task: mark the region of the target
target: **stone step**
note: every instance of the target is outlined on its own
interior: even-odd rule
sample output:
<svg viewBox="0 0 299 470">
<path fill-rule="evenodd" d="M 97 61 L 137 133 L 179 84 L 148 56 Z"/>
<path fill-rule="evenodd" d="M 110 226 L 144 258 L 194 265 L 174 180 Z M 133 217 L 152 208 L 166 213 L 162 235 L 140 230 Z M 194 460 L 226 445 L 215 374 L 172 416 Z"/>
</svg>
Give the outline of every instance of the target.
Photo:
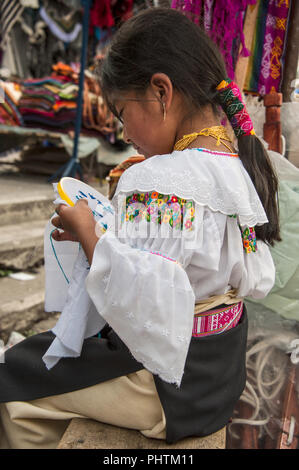
<svg viewBox="0 0 299 470">
<path fill-rule="evenodd" d="M 30 175 L 22 175 L 22 178 L 17 174 L 4 176 L 0 174 L 0 232 L 3 226 L 8 225 L 25 222 L 48 219 L 54 214 L 55 207 L 53 203 L 54 197 L 53 185 L 46 181 L 32 178 Z M 108 192 L 108 183 L 105 181 L 96 181 L 88 183 L 98 191 L 107 196 Z"/>
<path fill-rule="evenodd" d="M 12 225 L 18 223 L 30 221 L 47 219 L 54 213 L 53 198 L 54 200 L 53 186 L 45 181 L 29 176 L 14 174 L 0 177 L 0 184 L 1 188 L 0 197 L 0 231 L 2 231 L 2 227 L 6 225 Z"/>
<path fill-rule="evenodd" d="M 83 418 L 73 418 L 65 432 L 57 448 L 60 449 L 152 449 L 168 449 L 169 451 L 177 449 L 225 449 L 226 445 L 226 427 L 208 436 L 202 437 L 189 437 L 181 440 L 174 444 L 168 444 L 162 440 L 146 438 L 138 431 L 121 428 L 89 419 Z M 161 460 L 156 462 L 161 464 Z M 103 461 L 100 463 L 109 463 Z M 117 462 L 108 462 L 112 464 Z"/>
<path fill-rule="evenodd" d="M 42 266 L 35 270 L 34 274 L 34 279 L 28 280 L 18 280 L 8 277 L 0 278 L 0 296 L 1 300 L 0 309 L 0 338 L 6 342 L 11 332 L 16 331 L 23 334 L 37 333 L 50 328 L 54 326 L 58 317 L 57 313 L 44 312 L 44 284 L 45 280 L 44 267 Z"/>
<path fill-rule="evenodd" d="M 38 199 L 28 199 L 20 201 L 14 202 L 6 202 L 3 204 L 0 203 L 0 231 L 2 231 L 2 227 L 6 225 L 12 225 L 18 223 L 33 221 L 46 218 L 49 219 L 54 212 L 53 198 L 42 198 Z"/>
<path fill-rule="evenodd" d="M 36 220 L 3 226 L 0 230 L 0 266 L 2 269 L 25 270 L 38 264 L 43 262 L 44 256 L 44 232 L 48 219 Z"/>
</svg>

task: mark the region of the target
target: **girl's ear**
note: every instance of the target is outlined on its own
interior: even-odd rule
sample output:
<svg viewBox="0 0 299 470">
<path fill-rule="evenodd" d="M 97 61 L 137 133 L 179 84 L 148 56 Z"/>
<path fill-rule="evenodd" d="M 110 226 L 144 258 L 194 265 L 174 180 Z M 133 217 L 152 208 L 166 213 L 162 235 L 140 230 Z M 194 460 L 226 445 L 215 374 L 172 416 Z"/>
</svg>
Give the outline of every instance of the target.
<svg viewBox="0 0 299 470">
<path fill-rule="evenodd" d="M 150 85 L 158 101 L 160 101 L 163 108 L 167 112 L 171 104 L 173 97 L 173 87 L 172 83 L 170 79 L 166 74 L 162 73 L 155 73 L 151 79 Z"/>
</svg>

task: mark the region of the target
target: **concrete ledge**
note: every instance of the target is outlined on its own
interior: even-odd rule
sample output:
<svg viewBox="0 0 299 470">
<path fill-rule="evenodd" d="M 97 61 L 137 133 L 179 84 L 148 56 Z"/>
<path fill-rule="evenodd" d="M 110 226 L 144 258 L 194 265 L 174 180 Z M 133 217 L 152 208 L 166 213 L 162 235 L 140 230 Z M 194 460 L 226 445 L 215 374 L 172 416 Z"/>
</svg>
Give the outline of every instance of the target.
<svg viewBox="0 0 299 470">
<path fill-rule="evenodd" d="M 0 266 L 3 268 L 10 269 L 25 270 L 43 261 L 44 255 L 44 235 L 45 229 L 48 219 L 44 220 L 41 220 L 25 222 L 13 225 L 8 225 L 1 227 L 0 240 Z"/>
<path fill-rule="evenodd" d="M 45 312 L 44 307 L 44 265 L 34 271 L 34 279 L 23 281 L 13 279 L 9 277 L 1 278 L 0 283 L 1 300 L 0 309 L 0 339 L 6 342 L 11 332 L 16 331 L 23 334 L 27 334 L 30 331 L 37 333 L 53 327 L 58 319 L 59 314 L 49 312 Z"/>
<path fill-rule="evenodd" d="M 74 418 L 71 422 L 63 436 L 57 448 L 60 449 L 170 449 L 225 449 L 226 431 L 225 427 L 215 433 L 203 438 L 191 437 L 184 439 L 173 445 L 169 445 L 164 441 L 153 439 L 149 439 L 143 436 L 137 431 L 125 429 L 83 418 Z"/>
<path fill-rule="evenodd" d="M 30 200 L 26 200 L 22 198 L 21 194 L 19 202 L 12 202 L 8 201 L 4 204 L 0 204 L 0 227 L 28 221 L 34 221 L 43 219 L 50 218 L 53 213 L 55 208 L 53 204 L 53 198 L 48 198 L 40 196 L 38 200 L 34 199 Z"/>
</svg>

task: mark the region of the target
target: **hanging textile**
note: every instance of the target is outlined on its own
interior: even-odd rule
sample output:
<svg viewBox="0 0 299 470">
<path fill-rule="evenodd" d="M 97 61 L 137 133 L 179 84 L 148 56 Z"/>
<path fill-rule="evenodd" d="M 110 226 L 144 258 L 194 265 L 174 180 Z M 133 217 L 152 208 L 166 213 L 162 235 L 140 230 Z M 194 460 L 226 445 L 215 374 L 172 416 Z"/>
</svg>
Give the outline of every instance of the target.
<svg viewBox="0 0 299 470">
<path fill-rule="evenodd" d="M 20 87 L 17 83 L 0 81 L 0 125 L 4 125 L 17 126 L 23 125 L 23 120 L 18 108 L 18 105 L 21 94 Z"/>
<path fill-rule="evenodd" d="M 243 25 L 247 6 L 255 4 L 257 0 L 236 0 L 232 1 L 224 0 L 172 0 L 171 8 L 180 10 L 196 24 L 203 26 L 213 41 L 217 44 L 221 51 L 225 61 L 229 78 L 233 79 L 235 66 L 240 54 L 243 56 L 248 56 L 250 51 L 246 50 L 243 29 Z M 240 53 L 240 46 L 242 46 Z"/>
<path fill-rule="evenodd" d="M 114 1 L 106 0 L 94 0 L 92 7 L 90 11 L 90 19 L 89 26 L 90 34 L 92 34 L 95 27 L 98 27 L 102 29 L 108 29 L 116 26 L 119 21 L 126 21 L 132 15 L 133 11 L 133 0 L 118 0 Z"/>
<path fill-rule="evenodd" d="M 41 17 L 45 22 L 53 34 L 59 39 L 65 43 L 73 42 L 76 39 L 82 28 L 81 24 L 76 22 L 75 23 L 70 21 L 68 23 L 66 22 L 58 21 L 54 16 L 54 18 L 48 13 L 44 7 L 41 7 L 39 11 Z"/>
<path fill-rule="evenodd" d="M 16 22 L 20 17 L 23 12 L 24 8 L 23 4 L 18 0 L 1 0 L 0 5 L 0 48 L 4 48 L 7 42 L 9 33 L 13 27 Z"/>
<path fill-rule="evenodd" d="M 244 88 L 247 91 L 264 95 L 273 91 L 280 92 L 283 75 L 284 57 L 287 39 L 288 23 L 292 0 L 259 0 L 259 7 L 255 32 L 253 40 L 252 51 L 252 55 L 250 58 Z"/>
</svg>

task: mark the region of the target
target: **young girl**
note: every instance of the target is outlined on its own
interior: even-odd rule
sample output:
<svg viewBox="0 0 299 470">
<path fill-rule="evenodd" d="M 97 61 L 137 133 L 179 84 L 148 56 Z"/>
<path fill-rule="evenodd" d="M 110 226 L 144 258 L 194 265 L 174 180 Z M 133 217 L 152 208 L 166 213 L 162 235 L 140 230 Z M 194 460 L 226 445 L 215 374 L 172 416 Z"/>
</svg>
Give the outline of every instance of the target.
<svg viewBox="0 0 299 470">
<path fill-rule="evenodd" d="M 55 448 L 72 417 L 87 417 L 100 421 L 141 431 L 145 436 L 174 442 L 187 436 L 205 436 L 218 430 L 227 424 L 245 385 L 245 364 L 247 320 L 243 297 L 263 298 L 274 284 L 275 271 L 268 246 L 279 240 L 278 213 L 276 203 L 277 181 L 268 158 L 254 131 L 237 86 L 227 78 L 222 58 L 205 33 L 176 10 L 153 8 L 133 17 L 120 28 L 101 67 L 101 86 L 108 105 L 124 124 L 124 138 L 146 159 L 127 169 L 120 178 L 113 200 L 117 215 L 116 228 L 99 235 L 90 209 L 83 199 L 73 207 L 60 205 L 53 223 L 59 228 L 53 235 L 54 240 L 79 240 L 91 265 L 86 288 L 97 310 L 107 323 L 100 335 L 85 340 L 80 358 L 62 360 L 48 371 L 41 359 L 55 336 L 48 332 L 28 338 L 8 351 L 0 368 L 0 392 L 3 448 Z M 221 124 L 220 108 L 225 112 L 238 139 L 238 152 Z"/>
</svg>

